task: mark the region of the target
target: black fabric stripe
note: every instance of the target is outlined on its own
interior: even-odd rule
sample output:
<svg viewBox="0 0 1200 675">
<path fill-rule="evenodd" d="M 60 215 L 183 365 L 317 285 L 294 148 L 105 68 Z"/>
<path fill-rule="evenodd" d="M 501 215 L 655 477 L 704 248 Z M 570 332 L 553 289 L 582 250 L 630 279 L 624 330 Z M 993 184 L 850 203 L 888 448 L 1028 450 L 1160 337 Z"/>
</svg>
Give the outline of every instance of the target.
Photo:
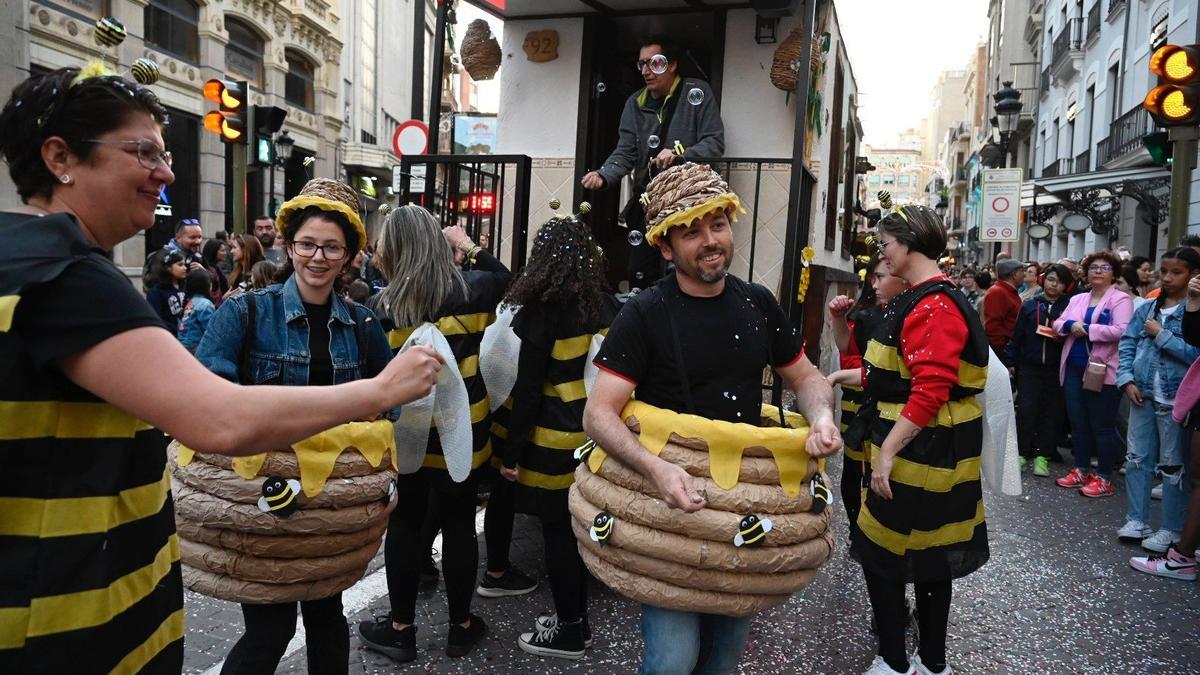
<svg viewBox="0 0 1200 675">
<path fill-rule="evenodd" d="M 106 587 L 118 578 L 150 564 L 175 531 L 173 504 L 168 494 L 162 509 L 155 515 L 125 524 L 103 533 L 54 538 L 0 537 L 0 606 L 25 606 L 30 598 L 70 593 Z"/>
<path fill-rule="evenodd" d="M 4 470 L 0 472 L 0 496 L 44 499 L 113 496 L 124 490 L 160 481 L 165 467 L 167 438 L 159 430 L 151 429 L 137 433 L 132 439 L 49 439 L 0 441 L 0 455 L 4 460 Z"/>
<path fill-rule="evenodd" d="M 521 466 L 538 472 L 554 476 L 573 474 L 579 462 L 574 457 L 574 450 L 565 450 L 546 448 L 532 444 L 529 444 L 521 455 L 520 462 Z"/>
<path fill-rule="evenodd" d="M 950 427 L 927 427 L 921 430 L 917 437 L 897 455 L 901 458 L 936 468 L 954 469 L 961 460 L 979 457 L 982 445 L 982 417 Z M 871 427 L 871 443 L 881 448 L 894 423 L 889 420 L 877 419 Z"/>
<path fill-rule="evenodd" d="M 938 581 L 963 577 L 977 570 L 990 559 L 986 523 L 980 523 L 974 530 L 968 541 L 927 549 L 908 551 L 905 556 L 898 556 L 872 542 L 867 536 L 856 528 L 852 528 L 853 549 L 864 567 L 886 578 L 909 582 Z"/>
<path fill-rule="evenodd" d="M 978 505 L 982 498 L 981 483 L 976 480 L 956 485 L 948 492 L 944 493 L 927 491 L 894 481 L 890 481 L 893 497 L 892 501 L 885 501 L 868 489 L 864 504 L 880 524 L 900 534 L 907 534 L 914 530 L 930 531 L 949 524 L 974 519 Z"/>
<path fill-rule="evenodd" d="M 145 665 L 139 675 L 177 675 L 183 671 L 184 639 L 179 639 L 167 646 Z"/>
</svg>

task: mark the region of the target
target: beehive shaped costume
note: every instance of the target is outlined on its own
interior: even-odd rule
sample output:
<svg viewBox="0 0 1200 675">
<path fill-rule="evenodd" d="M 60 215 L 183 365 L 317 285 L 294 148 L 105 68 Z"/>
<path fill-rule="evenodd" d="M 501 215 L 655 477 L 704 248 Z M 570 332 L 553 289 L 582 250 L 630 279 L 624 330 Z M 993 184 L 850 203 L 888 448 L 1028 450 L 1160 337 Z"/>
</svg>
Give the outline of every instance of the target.
<svg viewBox="0 0 1200 675">
<path fill-rule="evenodd" d="M 696 476 L 697 487 L 706 500 L 704 509 L 689 514 L 671 508 L 661 498 L 652 482 L 588 442 L 577 452 L 586 459 L 577 469 L 568 500 L 582 559 L 593 574 L 620 594 L 659 608 L 743 617 L 782 603 L 812 580 L 833 549 L 827 505 L 832 501 L 822 464 L 806 454 L 807 424 L 801 416 L 790 412 L 781 417 L 777 408 L 762 406 L 762 426 L 711 420 L 696 415 L 677 413 L 631 399 L 620 415 L 648 451 Z M 734 220 L 741 207 L 725 181 L 707 166 L 687 163 L 656 176 L 643 197 L 648 224 L 647 241 L 658 243 L 672 227 L 688 227 L 707 214 L 722 209 Z"/>
</svg>

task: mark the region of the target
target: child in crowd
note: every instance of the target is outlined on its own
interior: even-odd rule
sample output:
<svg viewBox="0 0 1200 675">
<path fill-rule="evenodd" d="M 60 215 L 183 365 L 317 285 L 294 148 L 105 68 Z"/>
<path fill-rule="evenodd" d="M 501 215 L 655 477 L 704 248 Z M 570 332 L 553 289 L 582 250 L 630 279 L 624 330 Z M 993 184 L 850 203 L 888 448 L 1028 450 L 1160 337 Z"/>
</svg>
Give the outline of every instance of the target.
<svg viewBox="0 0 1200 675">
<path fill-rule="evenodd" d="M 1179 540 L 1185 517 L 1188 497 L 1184 463 L 1188 433 L 1171 417 L 1177 389 L 1189 367 L 1200 355 L 1200 348 L 1187 344 L 1182 337 L 1183 305 L 1189 280 L 1200 271 L 1200 254 L 1188 247 L 1178 247 L 1165 252 L 1161 264 L 1161 291 L 1159 297 L 1137 308 L 1120 342 L 1117 385 L 1131 401 L 1126 477 L 1128 505 L 1127 522 L 1117 532 L 1122 541 L 1139 541 L 1146 550 L 1161 554 Z M 1151 491 L 1155 472 L 1163 474 L 1162 528 L 1156 532 L 1149 526 Z"/>
<path fill-rule="evenodd" d="M 188 271 L 185 282 L 185 291 L 188 298 L 179 322 L 178 337 L 183 346 L 194 354 L 202 338 L 215 309 L 215 305 L 211 298 L 211 275 L 206 269 Z"/>
<path fill-rule="evenodd" d="M 147 300 L 162 320 L 166 328 L 173 335 L 177 334 L 179 321 L 182 315 L 186 297 L 182 284 L 188 273 L 188 268 L 181 253 L 175 250 L 162 249 L 153 256 L 149 269 Z"/>
<path fill-rule="evenodd" d="M 279 273 L 279 269 L 276 264 L 268 260 L 262 260 L 257 262 L 251 267 L 250 275 L 252 289 L 261 289 L 277 283 L 276 278 Z"/>
</svg>

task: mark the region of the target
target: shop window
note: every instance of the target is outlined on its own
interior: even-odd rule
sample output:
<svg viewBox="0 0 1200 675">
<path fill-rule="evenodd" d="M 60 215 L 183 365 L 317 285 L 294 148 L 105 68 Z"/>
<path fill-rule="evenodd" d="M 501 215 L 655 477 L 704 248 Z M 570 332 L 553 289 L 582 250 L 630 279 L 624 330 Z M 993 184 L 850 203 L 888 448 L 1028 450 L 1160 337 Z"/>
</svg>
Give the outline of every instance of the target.
<svg viewBox="0 0 1200 675">
<path fill-rule="evenodd" d="M 191 0 L 151 0 L 144 10 L 145 38 L 146 43 L 164 51 L 193 62 L 198 61 L 198 26 L 199 10 L 197 4 Z"/>
<path fill-rule="evenodd" d="M 263 89 L 263 40 L 247 25 L 237 20 L 227 17 L 226 26 L 229 36 L 229 41 L 225 48 L 226 71 L 232 75 L 246 80 L 259 89 Z"/>
</svg>

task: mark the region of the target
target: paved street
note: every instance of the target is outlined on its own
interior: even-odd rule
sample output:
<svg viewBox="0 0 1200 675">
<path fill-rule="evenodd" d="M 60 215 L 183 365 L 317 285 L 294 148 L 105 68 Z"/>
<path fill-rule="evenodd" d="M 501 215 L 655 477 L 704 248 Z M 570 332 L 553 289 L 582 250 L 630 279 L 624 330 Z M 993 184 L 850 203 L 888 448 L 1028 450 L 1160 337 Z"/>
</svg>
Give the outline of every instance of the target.
<svg viewBox="0 0 1200 675">
<path fill-rule="evenodd" d="M 1116 498 L 1089 501 L 1044 479 L 1027 479 L 1025 497 L 1009 498 L 987 495 L 992 560 L 979 572 L 956 584 L 947 654 L 958 673 L 1194 673 L 1200 660 L 1200 586 L 1148 577 L 1130 570 L 1126 559 L 1138 549 L 1116 543 L 1114 531 L 1123 522 L 1124 498 L 1120 481 Z M 352 629 L 350 673 L 426 672 L 455 673 L 631 672 L 636 669 L 640 648 L 636 606 L 598 584 L 593 585 L 590 618 L 596 644 L 583 661 L 571 662 L 528 656 L 516 648 L 515 639 L 540 611 L 551 609 L 550 593 L 544 584 L 535 593 L 513 599 L 475 600 L 474 610 L 488 621 L 491 633 L 472 655 L 457 661 L 444 657 L 446 606 L 441 592 L 424 592 L 418 608 L 420 658 L 405 669 L 362 647 Z M 743 663 L 742 673 L 862 673 L 874 652 L 864 585 L 858 566 L 846 556 L 843 545 L 812 585 L 785 605 L 757 618 Z M 241 631 L 238 606 L 188 593 L 186 604 L 188 626 L 185 672 L 202 674 L 220 662 Z M 345 594 L 351 624 L 388 611 L 380 553 L 363 582 Z M 534 521 L 518 516 L 512 554 L 517 566 L 544 578 L 539 531 Z M 304 672 L 305 662 L 302 648 L 286 657 L 279 672 Z M 846 526 L 843 510 L 835 509 L 839 545 L 844 543 Z"/>
</svg>

